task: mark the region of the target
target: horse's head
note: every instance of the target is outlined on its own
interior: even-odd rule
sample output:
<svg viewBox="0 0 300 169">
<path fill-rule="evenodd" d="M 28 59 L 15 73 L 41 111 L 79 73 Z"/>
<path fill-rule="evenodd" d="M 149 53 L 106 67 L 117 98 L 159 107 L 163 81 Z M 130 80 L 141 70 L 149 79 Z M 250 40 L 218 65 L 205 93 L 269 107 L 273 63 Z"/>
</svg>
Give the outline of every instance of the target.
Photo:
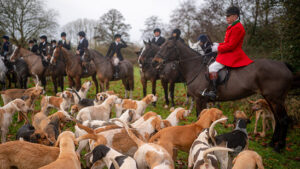
<svg viewBox="0 0 300 169">
<path fill-rule="evenodd" d="M 159 68 L 161 64 L 162 65 L 168 62 L 177 61 L 179 60 L 179 55 L 177 47 L 177 43 L 179 43 L 177 39 L 176 38 L 172 38 L 168 40 L 160 47 L 160 49 L 156 54 L 152 61 L 153 66 L 157 68 Z"/>
<path fill-rule="evenodd" d="M 53 52 L 55 48 L 49 45 L 48 47 L 47 45 L 46 54 L 46 58 L 49 62 L 50 61 L 53 54 Z"/>
<path fill-rule="evenodd" d="M 50 64 L 51 64 L 55 65 L 57 61 L 57 60 L 60 56 L 62 52 L 63 48 L 62 50 L 62 45 L 60 45 L 54 49 L 52 53 L 52 58 L 51 56 Z"/>
<path fill-rule="evenodd" d="M 19 46 L 14 46 L 13 52 L 11 56 L 10 55 L 10 60 L 11 62 L 15 62 L 15 60 L 19 59 L 21 57 L 21 53 L 20 50 L 21 52 L 21 47 Z"/>
<path fill-rule="evenodd" d="M 89 62 L 91 59 L 91 55 L 89 49 L 84 49 L 84 52 L 82 56 L 82 60 L 86 62 Z"/>
<path fill-rule="evenodd" d="M 194 50 L 202 55 L 204 55 L 204 52 L 200 44 L 202 44 L 202 42 L 198 41 L 196 43 L 192 43 L 189 39 L 188 43 L 190 48 Z"/>
<path fill-rule="evenodd" d="M 152 60 L 157 52 L 158 52 L 159 48 L 157 45 L 153 44 L 150 42 L 148 42 L 148 43 L 144 41 L 144 45 L 145 45 L 142 49 L 139 55 L 138 62 L 140 66 L 140 67 L 144 67 L 148 65 L 151 65 Z"/>
</svg>

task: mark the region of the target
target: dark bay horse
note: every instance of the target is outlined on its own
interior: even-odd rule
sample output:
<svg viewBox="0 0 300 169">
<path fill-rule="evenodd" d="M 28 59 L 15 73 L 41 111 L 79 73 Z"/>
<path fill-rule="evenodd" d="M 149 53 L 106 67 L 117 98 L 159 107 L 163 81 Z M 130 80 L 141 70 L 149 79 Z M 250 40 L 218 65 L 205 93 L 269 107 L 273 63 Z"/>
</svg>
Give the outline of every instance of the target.
<svg viewBox="0 0 300 169">
<path fill-rule="evenodd" d="M 45 72 L 45 76 L 51 76 L 53 82 L 54 88 L 54 92 L 57 93 L 58 91 L 58 84 L 60 87 L 62 92 L 64 89 L 64 76 L 66 76 L 66 66 L 64 62 L 63 58 L 59 58 L 56 60 L 56 64 L 49 64 Z M 47 48 L 46 53 L 46 57 L 48 62 L 50 63 L 51 58 L 53 54 L 55 48 L 49 45 Z"/>
<path fill-rule="evenodd" d="M 36 77 L 37 75 L 39 79 L 41 79 L 42 84 L 44 88 L 45 91 L 46 89 L 46 79 L 44 75 L 46 69 L 47 68 L 43 66 L 41 57 L 35 54 L 28 50 L 21 47 L 16 47 L 13 52 L 10 58 L 10 61 L 14 62 L 19 59 L 22 58 L 26 63 L 28 67 L 29 73 L 30 75 Z"/>
<path fill-rule="evenodd" d="M 91 76 L 94 82 L 96 89 L 96 93 L 98 93 L 98 82 L 96 78 L 96 69 L 95 64 L 92 63 L 91 66 L 89 66 L 87 74 L 83 73 L 82 65 L 81 62 L 80 57 L 79 55 L 75 55 L 60 45 L 54 49 L 52 57 L 50 63 L 54 65 L 56 65 L 56 64 L 58 60 L 62 60 L 65 61 L 66 69 L 66 73 L 68 77 L 69 85 L 70 88 L 74 87 L 74 83 L 77 91 L 78 90 L 81 88 L 81 78 L 83 78 Z M 74 80 L 75 78 L 75 82 Z"/>
<path fill-rule="evenodd" d="M 161 82 L 164 89 L 165 99 L 166 103 L 165 107 L 169 106 L 169 94 L 170 92 L 171 103 L 174 108 L 175 104 L 174 99 L 175 84 L 178 83 L 183 83 L 184 81 L 178 69 L 178 65 L 174 62 L 170 63 L 168 63 L 163 67 L 160 68 L 162 69 L 157 69 L 152 66 L 152 61 L 155 55 L 159 50 L 159 46 L 156 45 L 149 42 L 148 43 L 144 41 L 144 47 L 140 53 L 138 60 L 139 66 L 140 66 L 141 80 L 143 87 L 143 92 L 144 96 L 146 95 L 147 87 L 147 82 L 149 79 L 152 83 L 152 93 L 156 95 L 156 80 L 161 79 Z M 187 100 L 188 102 L 188 98 L 187 96 Z"/>
<path fill-rule="evenodd" d="M 122 61 L 120 61 L 120 66 L 119 79 L 114 79 L 113 76 L 113 66 L 108 58 L 104 57 L 101 53 L 95 50 L 91 49 L 86 49 L 83 56 L 85 62 L 90 62 L 95 64 L 98 79 L 100 82 L 100 88 L 101 92 L 104 91 L 109 90 L 109 81 L 113 81 L 122 80 L 122 82 L 125 88 L 125 98 L 128 98 L 128 91 L 130 92 L 129 97 L 132 98 L 132 92 L 134 89 L 134 73 L 133 66 L 131 62 L 125 59 Z"/>
<path fill-rule="evenodd" d="M 276 122 L 275 132 L 274 133 L 270 145 L 278 152 L 286 146 L 286 136 L 288 128 L 288 118 L 284 103 L 289 89 L 293 81 L 293 74 L 283 62 L 264 59 L 257 59 L 250 65 L 243 67 L 231 69 L 230 76 L 226 84 L 218 86 L 218 96 L 217 101 L 231 101 L 247 97 L 256 93 L 260 94 L 267 100 L 274 115 Z M 178 61 L 180 69 L 188 85 L 188 93 L 196 99 L 197 109 L 197 116 L 201 110 L 205 108 L 207 101 L 208 100 L 201 95 L 202 91 L 206 89 L 209 83 L 205 76 L 207 69 L 207 65 L 203 64 L 203 57 L 179 41 L 172 39 L 164 43 L 152 62 L 161 64 L 173 61 Z"/>
</svg>

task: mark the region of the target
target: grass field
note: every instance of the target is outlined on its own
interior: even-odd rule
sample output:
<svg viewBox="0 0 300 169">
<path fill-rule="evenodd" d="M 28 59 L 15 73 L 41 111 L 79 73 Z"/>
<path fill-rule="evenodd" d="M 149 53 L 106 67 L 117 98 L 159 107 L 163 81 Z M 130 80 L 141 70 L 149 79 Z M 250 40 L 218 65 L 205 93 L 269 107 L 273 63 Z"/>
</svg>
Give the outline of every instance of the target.
<svg viewBox="0 0 300 169">
<path fill-rule="evenodd" d="M 287 136 L 287 146 L 286 150 L 281 153 L 275 153 L 272 149 L 266 145 L 270 140 L 272 135 L 271 131 L 267 131 L 267 135 L 265 138 L 261 138 L 258 136 L 254 136 L 253 133 L 255 117 L 251 112 L 249 103 L 244 99 L 243 100 L 232 102 L 226 102 L 218 104 L 218 108 L 219 108 L 223 111 L 225 115 L 229 117 L 229 123 L 232 123 L 233 119 L 233 112 L 237 110 L 242 110 L 246 112 L 249 117 L 251 117 L 251 124 L 246 128 L 249 134 L 250 140 L 249 149 L 253 150 L 257 152 L 263 157 L 263 161 L 265 168 L 291 169 L 300 168 L 300 129 L 299 125 L 295 125 L 290 128 Z M 151 110 L 159 114 L 164 118 L 168 117 L 169 110 L 164 108 L 163 89 L 159 81 L 157 84 L 157 91 L 159 98 L 156 108 L 151 105 L 147 108 L 146 112 Z M 183 106 L 186 94 L 186 91 L 183 84 L 177 84 L 175 94 L 175 102 L 177 106 Z M 289 114 L 292 114 L 299 117 L 299 111 L 300 107 L 299 101 L 299 97 L 290 97 L 287 102 L 289 110 Z M 140 82 L 140 74 L 138 68 L 135 68 L 135 89 L 133 95 L 133 99 L 142 99 L 142 86 Z M 13 123 L 10 127 L 10 131 L 8 136 L 8 140 L 14 140 L 17 131 L 23 124 L 23 122 L 17 123 L 16 121 L 17 115 L 14 115 Z M 188 154 L 184 152 L 180 152 L 176 161 L 176 168 L 187 168 L 187 162 Z M 111 82 L 110 89 L 114 91 L 124 97 L 124 90 L 120 80 L 119 82 Z M 195 110 L 194 108 L 192 115 L 188 117 L 188 121 L 180 124 L 182 125 L 187 124 L 197 121 Z M 216 127 L 219 134 L 227 132 L 233 130 L 230 128 L 225 129 L 221 125 Z M 53 95 L 52 81 L 48 81 L 48 88 L 47 95 Z M 90 90 L 88 97 L 93 98 L 95 94 L 95 87 L 93 86 Z M 152 84 L 148 83 L 148 93 L 150 93 Z M 66 127 L 73 130 L 72 124 L 70 124 Z M 259 122 L 258 131 L 262 130 L 261 129 L 261 122 Z M 253 100 L 258 98 L 258 96 L 254 96 L 250 98 Z M 37 104 L 36 109 L 39 109 L 39 104 Z M 65 79 L 66 88 L 68 83 Z M 84 79 L 81 81 L 88 80 L 89 79 Z M 2 100 L 1 101 L 1 105 L 3 105 Z"/>
</svg>

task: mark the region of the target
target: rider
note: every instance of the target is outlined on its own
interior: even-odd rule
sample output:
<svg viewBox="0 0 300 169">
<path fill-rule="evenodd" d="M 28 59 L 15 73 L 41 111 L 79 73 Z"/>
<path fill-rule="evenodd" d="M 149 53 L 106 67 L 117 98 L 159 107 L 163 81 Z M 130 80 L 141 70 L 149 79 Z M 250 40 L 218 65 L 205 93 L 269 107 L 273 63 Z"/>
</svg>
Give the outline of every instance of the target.
<svg viewBox="0 0 300 169">
<path fill-rule="evenodd" d="M 39 37 L 41 38 L 40 39 L 41 41 L 38 48 L 39 48 L 39 54 L 42 60 L 42 64 L 45 66 L 49 65 L 48 64 L 48 63 L 44 57 L 45 55 L 46 57 L 47 48 L 49 45 L 49 43 L 47 41 L 47 36 L 43 35 Z"/>
<path fill-rule="evenodd" d="M 80 40 L 77 48 L 76 54 L 79 55 L 80 55 L 81 60 L 83 61 L 83 57 L 82 59 L 84 52 L 85 49 L 88 49 L 89 44 L 88 41 L 85 37 L 86 35 L 84 31 L 80 31 L 78 34 Z M 86 67 L 82 64 L 83 69 L 84 73 L 88 73 L 88 71 Z"/>
<path fill-rule="evenodd" d="M 127 45 L 123 39 L 121 39 L 121 35 L 120 34 L 116 34 L 114 37 L 115 41 L 111 43 L 111 44 L 106 55 L 106 57 L 110 58 L 112 63 L 114 67 L 114 78 L 117 79 L 119 78 L 119 72 L 120 70 L 119 65 L 119 61 L 122 61 L 123 59 L 123 57 L 121 51 L 122 48 L 126 48 L 127 46 Z"/>
<path fill-rule="evenodd" d="M 33 40 L 29 40 L 28 45 L 29 45 L 28 50 L 36 54 L 38 53 L 38 47 L 34 42 Z"/>
<path fill-rule="evenodd" d="M 184 43 L 184 40 L 179 36 L 181 36 L 181 32 L 180 29 L 177 28 L 173 30 L 172 33 L 172 38 L 177 38 L 175 39 L 182 41 L 180 42 Z"/>
<path fill-rule="evenodd" d="M 61 45 L 68 50 L 71 50 L 71 44 L 69 40 L 66 40 L 66 34 L 67 33 L 63 32 L 61 34 L 61 39 L 58 43 L 58 45 Z"/>
<path fill-rule="evenodd" d="M 51 40 L 51 46 L 54 50 L 55 49 L 57 44 L 56 40 Z"/>
<path fill-rule="evenodd" d="M 243 26 L 240 22 L 239 17 L 240 13 L 239 8 L 235 7 L 236 6 L 232 6 L 227 9 L 226 14 L 226 20 L 229 25 L 227 28 L 224 41 L 223 43 L 213 43 L 212 52 L 218 52 L 218 54 L 215 62 L 212 63 L 209 67 L 209 77 L 211 81 L 212 85 L 212 90 L 208 92 L 204 92 L 203 95 L 208 97 L 214 101 L 217 95 L 217 87 L 218 71 L 226 66 L 229 67 L 240 67 L 248 65 L 254 62 L 246 55 L 242 49 L 243 39 L 244 41 L 245 31 Z"/>
<path fill-rule="evenodd" d="M 207 35 L 203 34 L 202 34 L 198 37 L 198 41 L 201 43 L 199 43 L 205 54 L 213 52 L 212 51 L 211 46 L 212 44 Z"/>
<path fill-rule="evenodd" d="M 6 58 L 11 51 L 11 45 L 9 41 L 9 37 L 7 35 L 3 35 L 5 36 L 2 36 L 3 41 L 3 45 L 1 51 L 1 56 L 5 57 L 4 58 L 4 60 L 7 60 L 7 58 Z"/>
<path fill-rule="evenodd" d="M 152 43 L 157 45 L 160 46 L 165 42 L 165 37 L 164 39 L 161 35 L 161 30 L 159 28 L 155 28 L 157 29 L 154 29 L 154 36 L 151 42 Z"/>
</svg>

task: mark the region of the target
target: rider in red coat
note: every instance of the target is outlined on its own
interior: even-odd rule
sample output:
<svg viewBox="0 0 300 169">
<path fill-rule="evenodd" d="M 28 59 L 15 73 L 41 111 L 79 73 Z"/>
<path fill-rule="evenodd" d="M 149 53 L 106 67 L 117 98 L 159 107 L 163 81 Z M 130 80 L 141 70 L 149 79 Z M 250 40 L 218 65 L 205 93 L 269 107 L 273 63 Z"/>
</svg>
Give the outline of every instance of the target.
<svg viewBox="0 0 300 169">
<path fill-rule="evenodd" d="M 239 15 L 240 13 L 237 7 L 232 6 L 227 9 L 226 14 L 226 20 L 229 25 L 227 28 L 224 41 L 223 43 L 214 43 L 212 47 L 212 52 L 218 52 L 217 56 L 216 61 L 209 66 L 209 76 L 212 83 L 212 90 L 208 92 L 204 92 L 203 95 L 208 97 L 212 100 L 215 100 L 217 95 L 216 96 L 217 87 L 218 71 L 226 66 L 231 67 L 240 67 L 248 65 L 254 62 L 246 55 L 242 49 L 243 42 L 245 34 L 244 26 L 239 22 Z"/>
</svg>

